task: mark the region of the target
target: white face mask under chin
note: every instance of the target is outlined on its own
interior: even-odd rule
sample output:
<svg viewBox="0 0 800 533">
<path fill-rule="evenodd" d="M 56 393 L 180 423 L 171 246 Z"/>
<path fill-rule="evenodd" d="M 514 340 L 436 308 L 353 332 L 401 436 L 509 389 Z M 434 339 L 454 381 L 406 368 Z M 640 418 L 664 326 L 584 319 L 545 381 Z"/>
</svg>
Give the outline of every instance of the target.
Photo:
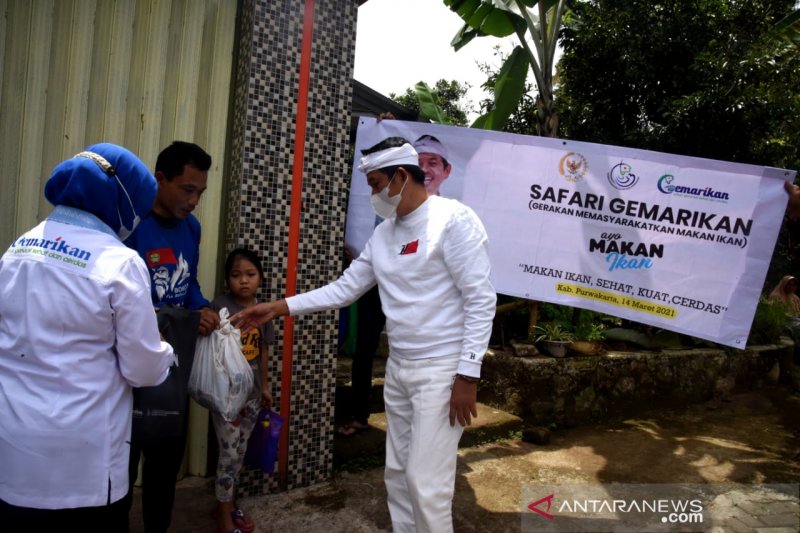
<svg viewBox="0 0 800 533">
<path fill-rule="evenodd" d="M 402 198 L 402 193 L 408 180 L 405 181 L 400 191 L 397 195 L 390 197 L 389 194 L 389 189 L 391 182 L 394 178 L 394 176 L 389 181 L 389 183 L 379 192 L 371 195 L 370 200 L 373 208 L 377 215 L 384 219 L 388 219 L 394 217 L 396 214 L 397 208 Z"/>
<path fill-rule="evenodd" d="M 121 225 L 117 233 L 119 237 L 122 242 L 126 241 L 128 237 L 132 234 L 138 225 L 141 219 L 137 214 L 132 222 L 132 226 L 130 229 L 125 227 Z"/>
</svg>

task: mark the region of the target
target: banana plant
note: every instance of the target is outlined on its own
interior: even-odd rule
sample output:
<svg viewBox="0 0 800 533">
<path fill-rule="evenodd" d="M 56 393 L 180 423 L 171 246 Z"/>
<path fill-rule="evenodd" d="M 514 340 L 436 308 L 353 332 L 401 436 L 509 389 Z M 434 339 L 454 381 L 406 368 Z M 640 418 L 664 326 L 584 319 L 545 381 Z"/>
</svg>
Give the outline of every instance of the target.
<svg viewBox="0 0 800 533">
<path fill-rule="evenodd" d="M 536 100 L 538 109 L 537 122 L 539 136 L 557 137 L 559 118 L 554 106 L 553 89 L 554 58 L 561 21 L 567 9 L 566 0 L 443 0 L 444 4 L 461 17 L 465 23 L 450 43 L 456 51 L 460 49 L 474 38 L 483 36 L 506 37 L 515 34 L 521 43 L 511 53 L 499 72 L 494 89 L 494 106 L 488 113 L 480 117 L 471 126 L 495 130 L 502 130 L 524 93 L 528 67 L 533 72 L 538 92 Z"/>
<path fill-rule="evenodd" d="M 536 99 L 537 111 L 537 132 L 540 136 L 557 137 L 559 118 L 554 103 L 553 70 L 558 35 L 562 19 L 567 9 L 566 0 L 443 0 L 444 4 L 461 17 L 465 23 L 450 43 L 456 52 L 476 37 L 490 36 L 503 38 L 515 34 L 520 43 L 507 58 L 498 74 L 494 88 L 494 104 L 491 110 L 473 123 L 472 127 L 495 130 L 502 130 L 524 94 L 528 68 L 532 70 L 538 91 Z M 538 303 L 534 301 L 530 306 L 529 326 L 535 329 L 538 316 Z"/>
<path fill-rule="evenodd" d="M 776 23 L 775 27 L 773 29 L 773 34 L 774 36 L 785 40 L 792 44 L 800 50 L 800 1 L 795 5 L 799 8 L 795 9 L 785 17 Z"/>
<path fill-rule="evenodd" d="M 420 81 L 415 86 L 415 94 L 419 103 L 420 115 L 434 123 L 448 125 L 452 124 L 442 108 L 438 105 L 434 93 L 426 83 Z"/>
</svg>

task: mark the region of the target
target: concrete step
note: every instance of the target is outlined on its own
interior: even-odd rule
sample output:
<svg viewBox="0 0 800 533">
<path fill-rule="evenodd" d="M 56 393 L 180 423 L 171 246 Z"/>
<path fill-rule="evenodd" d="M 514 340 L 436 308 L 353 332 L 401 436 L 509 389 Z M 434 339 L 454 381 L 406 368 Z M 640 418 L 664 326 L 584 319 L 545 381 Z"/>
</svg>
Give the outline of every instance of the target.
<svg viewBox="0 0 800 533">
<path fill-rule="evenodd" d="M 335 437 L 334 448 L 334 468 L 340 470 L 355 471 L 383 465 L 385 454 L 385 443 L 387 426 L 384 412 L 373 412 L 369 419 L 370 429 L 348 437 Z M 474 446 L 492 441 L 511 438 L 519 438 L 523 424 L 520 418 L 484 404 L 477 403 L 478 417 L 473 420 L 471 425 L 466 428 L 459 444 L 461 448 Z"/>
</svg>

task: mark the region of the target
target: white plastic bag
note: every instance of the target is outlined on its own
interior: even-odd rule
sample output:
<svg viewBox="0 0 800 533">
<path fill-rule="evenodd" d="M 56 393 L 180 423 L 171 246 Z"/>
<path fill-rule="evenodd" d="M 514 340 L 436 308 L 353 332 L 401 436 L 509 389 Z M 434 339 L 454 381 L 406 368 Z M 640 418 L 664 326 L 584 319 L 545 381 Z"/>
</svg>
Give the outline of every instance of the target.
<svg viewBox="0 0 800 533">
<path fill-rule="evenodd" d="M 219 313 L 221 321 L 219 328 L 206 337 L 201 336 L 197 341 L 193 366 L 189 379 L 188 390 L 191 397 L 199 404 L 218 413 L 226 420 L 230 421 L 236 418 L 243 407 L 254 385 L 254 377 L 252 369 L 242 353 L 240 335 L 240 331 L 231 324 L 227 308 L 222 308 Z"/>
</svg>

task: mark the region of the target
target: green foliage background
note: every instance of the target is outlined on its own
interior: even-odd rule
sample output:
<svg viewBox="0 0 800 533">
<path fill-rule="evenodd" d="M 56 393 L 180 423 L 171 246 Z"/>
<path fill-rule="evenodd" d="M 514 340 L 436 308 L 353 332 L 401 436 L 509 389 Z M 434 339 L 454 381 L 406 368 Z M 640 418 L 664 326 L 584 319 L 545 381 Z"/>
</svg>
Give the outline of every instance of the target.
<svg viewBox="0 0 800 533">
<path fill-rule="evenodd" d="M 465 98 L 470 87 L 468 83 L 451 80 L 439 79 L 430 90 L 435 102 L 442 110 L 453 126 L 464 126 L 468 125 L 467 117 L 471 104 Z M 390 93 L 389 98 L 418 114 L 420 113 L 420 105 L 415 89 L 409 88 L 401 94 Z"/>
<path fill-rule="evenodd" d="M 786 20 L 800 24 L 793 0 L 572 0 L 564 17 L 559 41 L 563 51 L 554 80 L 556 88 L 555 110 L 560 117 L 558 137 L 683 155 L 791 169 L 800 169 L 800 48 L 787 38 Z M 783 226 L 762 292 L 767 293 L 785 273 L 800 275 L 797 251 Z M 522 134 L 536 134 L 536 86 L 529 81 L 502 130 Z M 433 91 L 442 109 L 468 110 L 471 103 L 462 103 L 466 90 L 456 82 L 438 81 Z M 478 103 L 481 113 L 489 113 L 499 105 L 491 95 L 502 71 L 483 65 L 488 80 L 482 86 L 489 97 Z M 576 325 L 570 311 L 544 308 L 541 319 Z M 395 99 L 408 107 L 419 108 L 414 91 L 410 89 Z M 444 0 L 452 8 L 468 3 Z M 510 53 L 497 49 L 503 63 Z M 463 119 L 452 123 L 466 126 L 466 112 Z M 448 110 L 448 116 L 461 116 Z"/>
<path fill-rule="evenodd" d="M 793 169 L 800 169 L 800 50 L 773 34 L 775 23 L 792 11 L 792 0 L 605 1 L 575 1 L 562 29 L 561 42 L 563 53 L 558 72 L 557 107 L 561 115 L 561 138 L 631 147 L 722 160 Z M 796 273 L 786 233 L 781 234 L 764 288 L 767 292 L 785 273 Z"/>
<path fill-rule="evenodd" d="M 796 169 L 800 164 L 800 58 L 799 50 L 770 35 L 775 23 L 792 9 L 791 0 L 737 0 L 657 1 L 627 0 L 575 2 L 562 31 L 561 45 L 564 51 L 559 70 L 558 106 L 562 117 L 560 137 L 724 160 Z"/>
</svg>

